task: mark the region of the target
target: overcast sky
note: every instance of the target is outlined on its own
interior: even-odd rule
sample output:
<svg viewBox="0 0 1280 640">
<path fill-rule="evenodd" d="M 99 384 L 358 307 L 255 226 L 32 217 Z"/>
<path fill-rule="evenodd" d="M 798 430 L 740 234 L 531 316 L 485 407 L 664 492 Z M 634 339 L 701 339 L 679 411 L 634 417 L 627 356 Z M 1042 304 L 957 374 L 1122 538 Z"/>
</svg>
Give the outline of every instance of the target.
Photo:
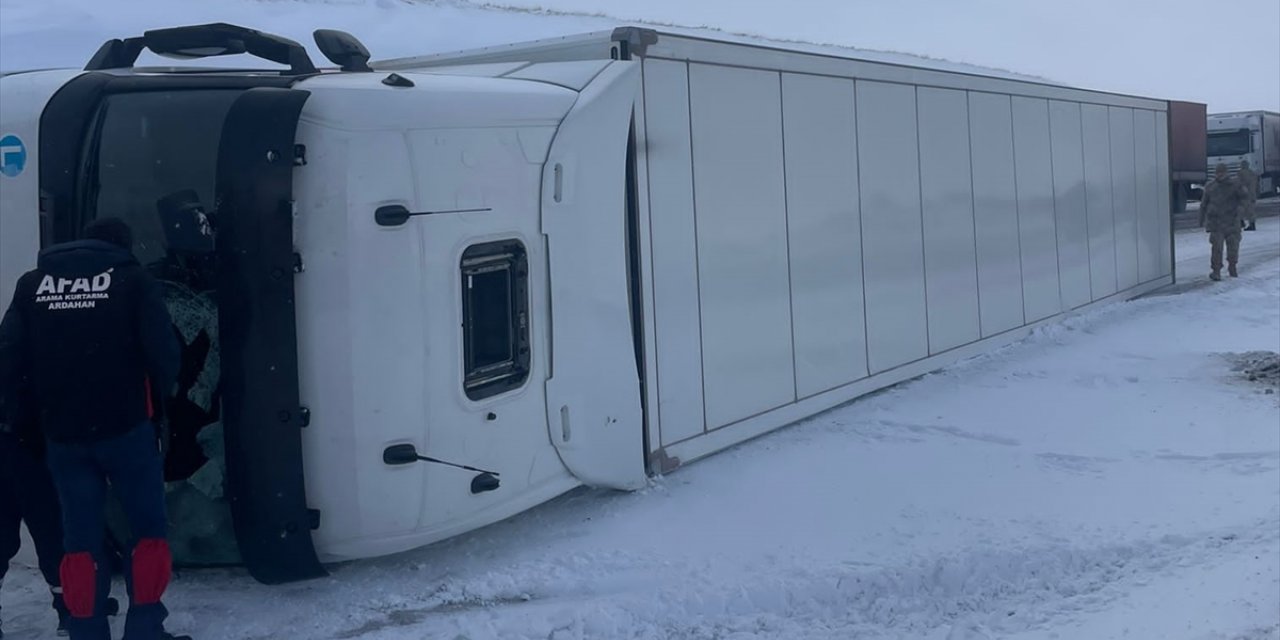
<svg viewBox="0 0 1280 640">
<path fill-rule="evenodd" d="M 1207 103 L 1211 112 L 1256 109 L 1280 110 L 1280 0 L 1237 0 L 1226 2 L 1179 0 L 898 0 L 497 0 L 492 4 L 604 13 L 617 18 L 665 21 L 685 26 L 709 26 L 735 32 L 919 54 L 1028 73 L 1087 88 Z"/>
<path fill-rule="evenodd" d="M 348 29 L 365 40 L 378 58 L 458 49 L 605 28 L 617 20 L 660 22 L 768 37 L 910 53 L 1036 75 L 1075 86 L 1164 99 L 1183 99 L 1207 103 L 1211 112 L 1280 108 L 1280 0 L 1238 0 L 1218 4 L 1209 0 L 915 0 L 419 0 L 413 5 L 397 0 L 0 0 L 0 68 L 11 69 L 82 64 L 105 38 L 134 35 L 146 28 L 206 21 L 230 21 L 281 32 L 308 43 L 311 29 L 319 26 Z M 485 5 L 606 15 L 608 19 L 574 18 L 531 21 L 519 14 L 478 14 L 472 8 Z"/>
</svg>

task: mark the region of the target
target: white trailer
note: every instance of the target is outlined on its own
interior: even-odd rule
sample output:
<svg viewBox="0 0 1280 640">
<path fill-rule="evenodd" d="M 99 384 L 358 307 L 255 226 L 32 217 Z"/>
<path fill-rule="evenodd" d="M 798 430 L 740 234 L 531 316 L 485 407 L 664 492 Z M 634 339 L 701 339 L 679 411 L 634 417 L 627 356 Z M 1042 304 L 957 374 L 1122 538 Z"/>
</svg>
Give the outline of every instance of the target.
<svg viewBox="0 0 1280 640">
<path fill-rule="evenodd" d="M 508 517 L 582 484 L 632 490 L 658 474 L 866 394 L 1021 338 L 1065 313 L 1137 296 L 1173 282 L 1166 102 L 1021 81 L 858 60 L 840 52 L 787 49 L 631 28 L 477 51 L 366 64 L 367 51 L 343 34 L 318 33 L 316 41 L 341 70 L 316 71 L 298 43 L 221 24 L 158 31 L 105 45 L 86 71 L 35 72 L 4 77 L 0 130 L 24 149 L 0 182 L 0 303 L 41 245 L 69 239 L 94 215 L 120 215 L 138 228 L 140 259 L 176 289 L 216 310 L 218 367 L 213 405 L 181 431 L 221 424 L 227 453 L 225 495 L 241 559 L 260 580 L 275 582 L 320 575 L 322 561 L 369 557 L 415 548 Z M 244 50 L 291 66 L 288 71 L 256 72 L 134 68 L 141 49 L 198 55 Z M 473 470 L 417 463 L 420 453 Z M 206 211 L 214 228 L 212 239 L 195 224 Z"/>
</svg>

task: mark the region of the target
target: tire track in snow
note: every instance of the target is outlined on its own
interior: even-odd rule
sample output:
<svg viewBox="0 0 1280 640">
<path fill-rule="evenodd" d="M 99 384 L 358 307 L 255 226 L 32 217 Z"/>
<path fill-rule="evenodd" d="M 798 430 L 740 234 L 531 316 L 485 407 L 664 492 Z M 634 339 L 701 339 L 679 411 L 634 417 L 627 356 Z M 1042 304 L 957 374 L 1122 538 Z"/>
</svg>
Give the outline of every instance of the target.
<svg viewBox="0 0 1280 640">
<path fill-rule="evenodd" d="M 799 562 L 794 558 L 779 558 L 742 569 L 739 562 L 715 557 L 702 559 L 694 566 L 650 566 L 642 555 L 627 553 L 578 555 L 553 562 L 525 562 L 498 573 L 442 582 L 434 593 L 415 605 L 375 613 L 368 621 L 336 637 L 399 638 L 409 629 L 458 640 L 517 637 L 542 639 L 641 638 L 701 639 L 919 637 L 953 628 L 962 633 L 975 622 L 995 633 L 1035 630 L 1077 613 L 1104 609 L 1126 593 L 1124 585 L 1141 584 L 1153 577 L 1277 543 L 1280 519 L 1273 516 L 1244 526 L 1102 546 L 1034 545 L 1019 549 L 974 548 L 962 553 L 925 557 L 897 566 L 875 567 L 863 563 Z"/>
</svg>

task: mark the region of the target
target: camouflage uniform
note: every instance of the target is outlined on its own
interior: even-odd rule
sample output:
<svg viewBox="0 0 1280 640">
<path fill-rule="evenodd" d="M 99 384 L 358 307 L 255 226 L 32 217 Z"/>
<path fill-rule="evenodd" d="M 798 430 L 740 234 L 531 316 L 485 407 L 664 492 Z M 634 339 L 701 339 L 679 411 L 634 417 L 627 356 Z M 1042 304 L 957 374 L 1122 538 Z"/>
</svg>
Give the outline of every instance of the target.
<svg viewBox="0 0 1280 640">
<path fill-rule="evenodd" d="M 1242 218 L 1245 207 L 1246 196 L 1244 188 L 1236 178 L 1228 175 L 1225 166 L 1219 165 L 1215 178 L 1204 187 L 1200 210 L 1200 222 L 1209 234 L 1211 246 L 1211 279 L 1220 280 L 1220 271 L 1223 265 L 1223 248 L 1225 243 L 1230 276 L 1236 277 L 1237 273 L 1238 254 L 1242 228 Z"/>
<path fill-rule="evenodd" d="M 1245 191 L 1244 209 L 1242 215 L 1242 219 L 1248 223 L 1250 227 L 1256 226 L 1256 217 L 1255 206 L 1258 190 L 1258 176 L 1251 170 L 1247 161 L 1242 161 L 1239 171 L 1237 174 L 1237 179 Z"/>
</svg>

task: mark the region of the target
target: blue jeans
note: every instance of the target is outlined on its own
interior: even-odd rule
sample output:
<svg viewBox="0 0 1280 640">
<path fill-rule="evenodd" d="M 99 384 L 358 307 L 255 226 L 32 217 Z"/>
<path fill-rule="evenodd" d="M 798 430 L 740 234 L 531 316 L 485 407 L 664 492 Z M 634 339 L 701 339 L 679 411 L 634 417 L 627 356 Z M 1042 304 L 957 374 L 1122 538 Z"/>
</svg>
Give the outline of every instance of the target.
<svg viewBox="0 0 1280 640">
<path fill-rule="evenodd" d="M 67 626 L 73 640 L 110 640 L 110 629 L 106 619 L 111 573 L 104 546 L 104 512 L 108 484 L 114 490 L 130 525 L 131 539 L 124 565 L 130 601 L 124 636 L 125 640 L 155 640 L 160 638 L 167 611 L 159 599 L 170 579 L 171 563 L 166 538 L 166 522 L 162 456 L 158 448 L 154 426 L 148 420 L 124 435 L 93 443 L 48 443 L 47 462 L 61 501 L 65 552 L 61 570 L 64 598 L 72 616 Z"/>
</svg>

